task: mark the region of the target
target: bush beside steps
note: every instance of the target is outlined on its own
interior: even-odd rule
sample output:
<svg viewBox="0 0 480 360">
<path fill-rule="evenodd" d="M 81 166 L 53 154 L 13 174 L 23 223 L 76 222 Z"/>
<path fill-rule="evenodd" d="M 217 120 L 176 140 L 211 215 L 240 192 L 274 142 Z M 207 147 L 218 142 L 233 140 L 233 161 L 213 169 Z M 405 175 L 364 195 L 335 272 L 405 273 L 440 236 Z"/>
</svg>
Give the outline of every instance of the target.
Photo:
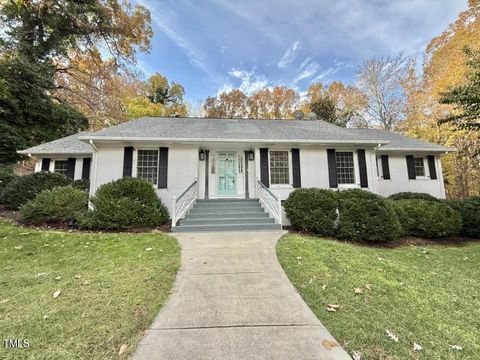
<svg viewBox="0 0 480 360">
<path fill-rule="evenodd" d="M 100 186 L 96 192 L 95 196 L 90 199 L 94 208 L 78 220 L 80 229 L 109 230 L 124 230 L 129 228 L 142 227 L 155 227 L 166 223 L 169 218 L 168 210 L 158 197 L 151 183 L 145 180 L 137 178 L 126 177 Z"/>
</svg>

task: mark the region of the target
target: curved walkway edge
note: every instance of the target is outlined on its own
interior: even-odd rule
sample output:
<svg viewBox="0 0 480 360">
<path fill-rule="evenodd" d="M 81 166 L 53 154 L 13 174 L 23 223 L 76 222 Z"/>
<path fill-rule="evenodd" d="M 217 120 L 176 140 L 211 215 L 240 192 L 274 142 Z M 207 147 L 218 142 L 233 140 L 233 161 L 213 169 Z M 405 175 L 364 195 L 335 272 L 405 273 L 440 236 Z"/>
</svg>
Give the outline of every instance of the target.
<svg viewBox="0 0 480 360">
<path fill-rule="evenodd" d="M 351 358 L 340 346 L 308 307 L 287 278 L 276 258 L 275 246 L 278 240 L 284 233 L 280 231 L 268 232 L 248 232 L 188 233 L 175 234 L 182 246 L 182 265 L 176 279 L 173 292 L 142 340 L 134 356 L 134 360 L 173 359 L 308 359 L 342 360 Z M 332 342 L 337 345 L 329 350 L 329 346 Z"/>
</svg>

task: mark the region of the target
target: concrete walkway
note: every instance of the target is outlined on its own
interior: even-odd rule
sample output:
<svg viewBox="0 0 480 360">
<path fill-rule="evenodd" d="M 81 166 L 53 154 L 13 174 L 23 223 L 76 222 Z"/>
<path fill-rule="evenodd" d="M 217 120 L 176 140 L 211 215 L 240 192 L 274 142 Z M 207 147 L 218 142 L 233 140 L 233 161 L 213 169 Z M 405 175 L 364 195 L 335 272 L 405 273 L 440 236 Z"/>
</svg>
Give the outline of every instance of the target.
<svg viewBox="0 0 480 360">
<path fill-rule="evenodd" d="M 283 232 L 274 232 L 188 233 L 174 235 L 179 239 L 182 249 L 182 266 L 175 283 L 173 293 L 157 317 L 141 343 L 134 357 L 135 360 L 166 359 L 318 359 L 351 359 L 338 344 L 329 351 L 325 346 L 325 340 L 335 341 L 326 329 L 310 310 L 290 283 L 276 259 L 275 246 Z"/>
</svg>

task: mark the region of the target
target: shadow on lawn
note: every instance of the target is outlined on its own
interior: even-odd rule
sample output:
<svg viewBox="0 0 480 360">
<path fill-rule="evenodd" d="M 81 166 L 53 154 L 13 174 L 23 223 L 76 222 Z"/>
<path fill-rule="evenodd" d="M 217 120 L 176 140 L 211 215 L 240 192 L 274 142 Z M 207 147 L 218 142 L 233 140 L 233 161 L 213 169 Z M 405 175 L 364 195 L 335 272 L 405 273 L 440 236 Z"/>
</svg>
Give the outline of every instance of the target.
<svg viewBox="0 0 480 360">
<path fill-rule="evenodd" d="M 319 236 L 313 233 L 298 231 L 290 227 L 284 227 L 284 229 L 289 231 L 289 233 L 321 238 L 361 246 L 377 248 L 389 248 L 391 249 L 409 246 L 420 246 L 441 245 L 451 247 L 462 247 L 474 242 L 480 242 L 480 239 L 461 237 L 454 237 L 434 239 L 410 237 L 405 237 L 394 241 L 386 242 L 355 242 L 347 240 L 335 238 L 333 237 Z"/>
</svg>

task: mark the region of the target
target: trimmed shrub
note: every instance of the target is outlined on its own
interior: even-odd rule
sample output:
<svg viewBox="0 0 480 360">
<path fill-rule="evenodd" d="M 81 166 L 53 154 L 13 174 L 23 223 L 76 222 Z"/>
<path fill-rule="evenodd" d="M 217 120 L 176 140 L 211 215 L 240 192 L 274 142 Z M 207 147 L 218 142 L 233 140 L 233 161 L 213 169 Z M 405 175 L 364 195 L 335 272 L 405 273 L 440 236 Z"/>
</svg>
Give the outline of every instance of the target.
<svg viewBox="0 0 480 360">
<path fill-rule="evenodd" d="M 403 231 L 403 235 L 431 238 L 438 238 L 458 235 L 462 226 L 462 221 L 459 213 L 443 202 L 434 202 L 429 200 L 417 199 L 401 199 L 393 202 L 395 207 L 396 212 L 402 226 Z"/>
<path fill-rule="evenodd" d="M 463 236 L 474 238 L 480 238 L 480 197 L 474 197 L 461 200 L 453 200 L 448 202 L 449 205 L 459 212 L 462 220 L 462 227 L 460 233 Z"/>
<path fill-rule="evenodd" d="M 20 211 L 23 221 L 32 224 L 36 224 L 59 222 L 65 222 L 71 219 L 78 218 L 80 214 L 87 212 L 87 203 L 88 197 L 86 192 L 70 186 L 64 187 L 56 187 L 50 190 L 45 190 L 39 193 L 36 197 L 20 207 Z"/>
<path fill-rule="evenodd" d="M 337 193 L 330 190 L 326 190 L 313 188 L 306 188 L 304 189 L 297 189 L 290 193 L 288 198 L 284 203 L 284 209 L 293 227 L 298 230 L 312 232 L 319 235 L 328 236 L 333 236 L 335 233 L 335 224 L 337 217 Z"/>
<path fill-rule="evenodd" d="M 435 197 L 431 195 L 426 193 L 406 192 L 401 192 L 390 195 L 388 198 L 392 200 L 411 199 L 419 199 L 432 201 L 441 202 L 442 200 Z"/>
<path fill-rule="evenodd" d="M 383 198 L 370 192 L 357 189 L 339 192 L 339 218 L 338 237 L 347 240 L 362 242 L 387 242 L 397 240 L 401 233 L 401 227 L 391 201 Z"/>
<path fill-rule="evenodd" d="M 12 166 L 0 165 L 0 203 L 3 203 L 2 196 L 4 190 L 9 183 L 14 180 L 15 176 L 13 173 L 13 169 Z"/>
<path fill-rule="evenodd" d="M 75 180 L 74 182 L 73 180 L 72 186 L 86 192 L 87 194 L 89 191 L 90 184 L 89 180 Z"/>
<path fill-rule="evenodd" d="M 79 224 L 81 228 L 112 230 L 117 230 L 126 229 L 132 227 L 140 227 L 144 226 L 148 227 L 157 226 L 166 223 L 169 218 L 168 210 L 162 203 L 158 197 L 154 189 L 150 183 L 142 179 L 127 177 L 100 186 L 95 195 L 91 200 L 93 208 L 83 219 L 80 219 Z"/>
<path fill-rule="evenodd" d="M 54 187 L 71 185 L 72 180 L 65 177 L 59 174 L 47 172 L 38 172 L 28 175 L 15 177 L 5 188 L 2 196 L 4 204 L 9 208 L 13 210 L 18 210 L 20 206 L 35 198 L 37 194 L 44 190 L 53 189 Z"/>
</svg>

